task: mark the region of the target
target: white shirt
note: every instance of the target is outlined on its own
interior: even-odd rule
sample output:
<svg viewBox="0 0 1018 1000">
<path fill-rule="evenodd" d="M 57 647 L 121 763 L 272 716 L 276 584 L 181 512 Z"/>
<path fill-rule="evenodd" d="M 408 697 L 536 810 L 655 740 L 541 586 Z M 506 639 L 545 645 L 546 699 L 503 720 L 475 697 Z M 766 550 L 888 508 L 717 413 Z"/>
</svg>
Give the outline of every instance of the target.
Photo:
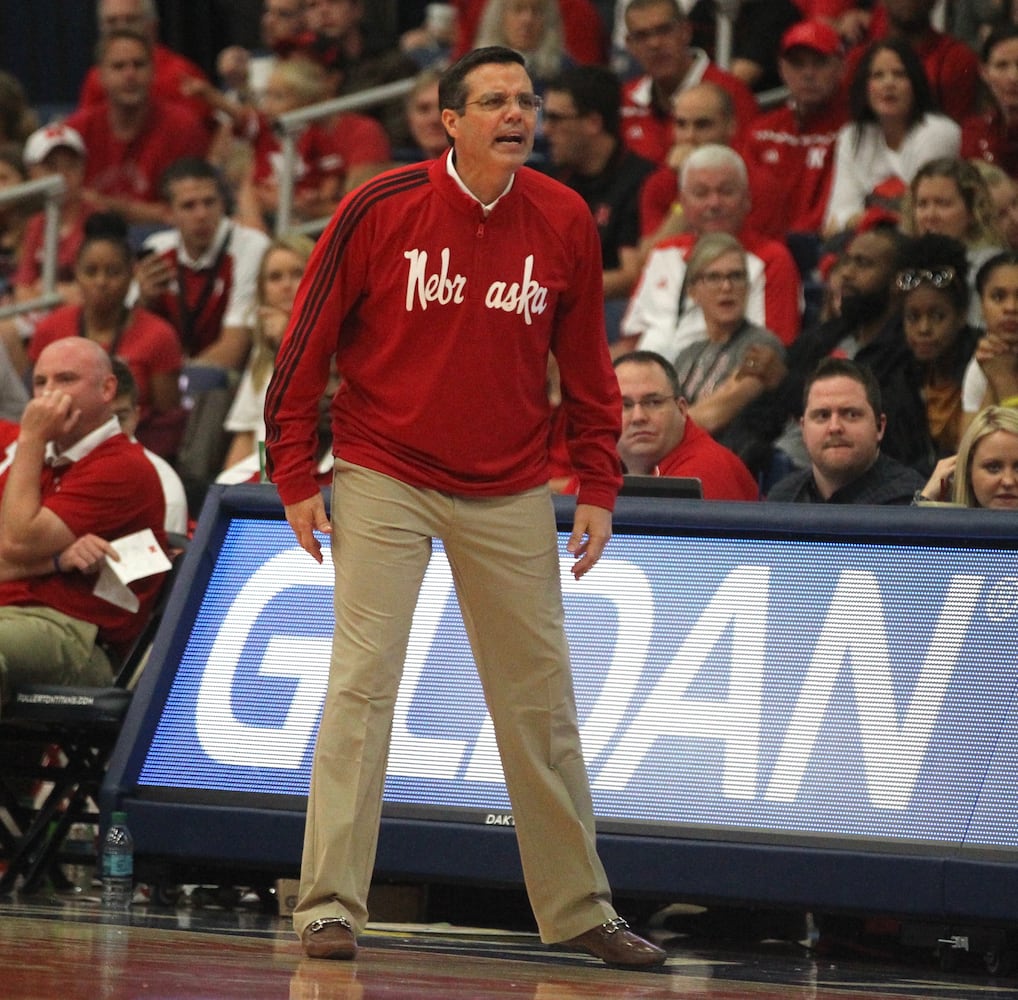
<svg viewBox="0 0 1018 1000">
<path fill-rule="evenodd" d="M 825 230 L 833 223 L 841 230 L 855 216 L 864 211 L 866 198 L 878 184 L 895 176 L 908 185 L 923 164 L 934 158 L 959 156 L 961 140 L 961 128 L 955 121 L 941 114 L 928 114 L 906 134 L 899 150 L 890 150 L 878 124 L 870 121 L 860 127 L 854 122 L 844 125 L 839 131 L 835 145 L 835 160 L 831 191 L 824 221 Z"/>
<path fill-rule="evenodd" d="M 172 466 L 160 456 L 145 448 L 144 453 L 154 467 L 159 477 L 165 500 L 165 511 L 164 530 L 186 536 L 188 524 L 188 511 L 186 494 L 182 482 Z"/>
<path fill-rule="evenodd" d="M 963 378 L 962 387 L 962 408 L 963 412 L 972 414 L 976 413 L 982 408 L 984 398 L 989 388 L 988 380 L 977 360 L 973 357 L 967 364 Z"/>
</svg>

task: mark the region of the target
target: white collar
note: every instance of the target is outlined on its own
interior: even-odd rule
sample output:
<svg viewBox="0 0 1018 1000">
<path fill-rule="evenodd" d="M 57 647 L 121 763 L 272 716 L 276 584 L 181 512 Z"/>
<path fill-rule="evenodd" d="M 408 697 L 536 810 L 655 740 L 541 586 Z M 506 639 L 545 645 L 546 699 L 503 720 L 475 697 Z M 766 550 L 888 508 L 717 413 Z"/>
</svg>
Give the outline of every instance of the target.
<svg viewBox="0 0 1018 1000">
<path fill-rule="evenodd" d="M 80 460 L 106 441 L 118 434 L 122 433 L 119 422 L 115 416 L 111 416 L 106 422 L 80 439 L 64 451 L 58 453 L 53 442 L 46 442 L 45 458 L 48 465 L 64 466 Z"/>
<path fill-rule="evenodd" d="M 447 159 L 447 172 L 463 192 L 480 204 L 485 216 L 489 215 L 495 206 L 509 191 L 512 187 L 515 179 L 515 172 L 510 178 L 508 183 L 505 188 L 495 200 L 488 204 L 482 203 L 469 189 L 464 183 L 456 170 L 454 162 L 454 150 L 450 150 Z"/>
<path fill-rule="evenodd" d="M 701 83 L 705 72 L 710 64 L 710 60 L 706 52 L 696 47 L 690 47 L 689 51 L 692 57 L 692 62 L 686 74 L 672 96 Z M 649 75 L 645 75 L 640 78 L 630 94 L 633 103 L 642 108 L 651 108 L 654 100 L 654 81 Z"/>
<path fill-rule="evenodd" d="M 706 52 L 693 46 L 689 50 L 693 60 L 679 87 L 679 92 L 688 89 L 701 83 L 705 73 L 711 62 Z"/>
</svg>

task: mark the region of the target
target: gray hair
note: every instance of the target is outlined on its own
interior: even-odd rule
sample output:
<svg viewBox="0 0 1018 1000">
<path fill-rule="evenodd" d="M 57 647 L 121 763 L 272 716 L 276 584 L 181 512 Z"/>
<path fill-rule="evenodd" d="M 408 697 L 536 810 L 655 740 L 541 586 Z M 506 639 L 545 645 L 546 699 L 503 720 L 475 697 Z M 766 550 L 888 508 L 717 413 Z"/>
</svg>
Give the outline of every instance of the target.
<svg viewBox="0 0 1018 1000">
<path fill-rule="evenodd" d="M 721 232 L 703 234 L 696 241 L 686 265 L 687 282 L 692 283 L 698 278 L 705 268 L 724 255 L 731 252 L 739 253 L 745 265 L 746 257 L 745 248 L 735 236 Z"/>
<path fill-rule="evenodd" d="M 691 171 L 701 169 L 729 169 L 736 173 L 740 184 L 744 189 L 748 190 L 748 175 L 745 163 L 740 155 L 729 146 L 711 143 L 698 147 L 691 152 L 682 165 L 680 183 L 684 187 Z"/>
</svg>

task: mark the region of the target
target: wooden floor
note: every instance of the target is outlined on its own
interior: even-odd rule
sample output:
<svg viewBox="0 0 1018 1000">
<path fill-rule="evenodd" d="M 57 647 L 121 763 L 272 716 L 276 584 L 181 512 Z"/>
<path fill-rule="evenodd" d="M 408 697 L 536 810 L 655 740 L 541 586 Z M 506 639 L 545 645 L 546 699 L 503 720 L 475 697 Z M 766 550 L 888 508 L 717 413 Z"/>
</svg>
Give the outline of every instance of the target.
<svg viewBox="0 0 1018 1000">
<path fill-rule="evenodd" d="M 836 944 L 809 951 L 794 942 L 744 942 L 736 946 L 715 928 L 715 939 L 655 930 L 671 955 L 664 968 L 647 973 L 609 970 L 593 959 L 548 950 L 533 934 L 462 929 L 446 925 L 373 925 L 361 939 L 362 949 L 356 963 L 304 959 L 286 918 L 267 914 L 257 907 L 228 910 L 186 903 L 170 909 L 136 904 L 128 914 L 110 915 L 92 897 L 42 896 L 0 902 L 0 996 L 6 1000 L 372 1000 L 647 1000 L 676 997 L 833 1000 L 837 998 L 956 1000 L 1018 1000 L 1018 977 L 992 979 L 974 958 L 960 971 L 946 975 L 931 954 L 882 948 L 839 950 Z"/>
</svg>

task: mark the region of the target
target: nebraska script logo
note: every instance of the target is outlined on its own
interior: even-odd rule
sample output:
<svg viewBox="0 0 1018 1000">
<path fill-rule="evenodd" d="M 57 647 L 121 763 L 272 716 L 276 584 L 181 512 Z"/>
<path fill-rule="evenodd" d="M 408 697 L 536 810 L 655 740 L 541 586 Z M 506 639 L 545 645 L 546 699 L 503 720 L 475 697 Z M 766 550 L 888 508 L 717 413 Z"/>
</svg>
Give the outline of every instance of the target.
<svg viewBox="0 0 1018 1000">
<path fill-rule="evenodd" d="M 447 246 L 441 252 L 439 265 L 428 273 L 429 254 L 427 250 L 414 249 L 403 253 L 409 264 L 407 278 L 406 309 L 409 313 L 418 304 L 423 311 L 433 302 L 443 305 L 463 303 L 467 277 L 450 271 L 450 250 Z M 492 281 L 485 294 L 484 303 L 486 307 L 520 315 L 528 325 L 532 323 L 532 315 L 545 312 L 548 302 L 548 289 L 533 278 L 534 255 L 525 257 L 521 279 L 516 281 Z"/>
</svg>

